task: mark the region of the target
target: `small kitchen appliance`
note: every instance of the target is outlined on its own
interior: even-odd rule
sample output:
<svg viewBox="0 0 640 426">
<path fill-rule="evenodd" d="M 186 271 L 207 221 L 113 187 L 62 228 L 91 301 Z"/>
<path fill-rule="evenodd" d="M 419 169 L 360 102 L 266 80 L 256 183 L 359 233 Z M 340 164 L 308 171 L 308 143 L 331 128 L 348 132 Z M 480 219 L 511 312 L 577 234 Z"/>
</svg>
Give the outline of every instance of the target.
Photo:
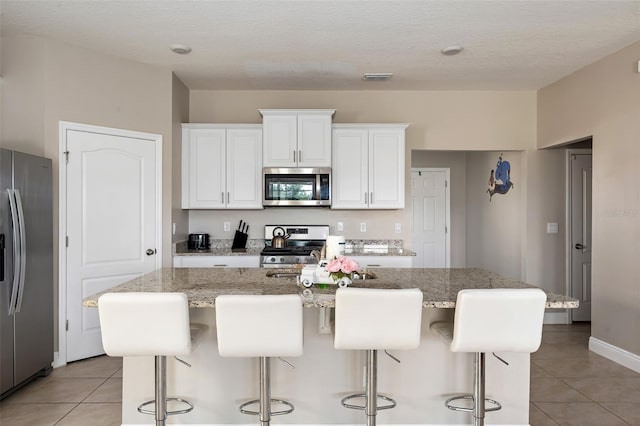
<svg viewBox="0 0 640 426">
<path fill-rule="evenodd" d="M 210 247 L 210 238 L 209 234 L 205 233 L 193 233 L 188 235 L 188 249 L 195 250 L 208 250 Z"/>
<path fill-rule="evenodd" d="M 320 252 L 325 243 L 326 238 L 329 233 L 329 225 L 265 225 L 265 246 L 261 253 L 261 266 L 265 268 L 300 268 L 304 265 L 318 263 L 319 253 L 316 258 L 311 254 L 313 250 Z M 279 236 L 281 233 L 285 243 L 283 247 L 275 247 L 273 244 L 274 236 Z M 283 232 L 276 228 L 282 228 Z"/>
</svg>

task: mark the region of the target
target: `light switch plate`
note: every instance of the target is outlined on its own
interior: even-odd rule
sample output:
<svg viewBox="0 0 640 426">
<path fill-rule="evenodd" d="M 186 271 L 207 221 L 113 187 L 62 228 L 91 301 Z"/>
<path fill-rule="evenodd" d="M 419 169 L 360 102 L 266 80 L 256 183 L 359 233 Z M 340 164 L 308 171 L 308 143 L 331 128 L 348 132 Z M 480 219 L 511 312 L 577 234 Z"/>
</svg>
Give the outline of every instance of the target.
<svg viewBox="0 0 640 426">
<path fill-rule="evenodd" d="M 559 228 L 558 223 L 547 223 L 547 233 L 558 233 Z"/>
<path fill-rule="evenodd" d="M 360 231 L 362 232 L 366 232 L 366 222 L 361 222 L 360 225 Z"/>
<path fill-rule="evenodd" d="M 230 222 L 224 222 L 224 223 L 223 227 L 224 231 L 230 231 Z"/>
<path fill-rule="evenodd" d="M 337 231 L 342 231 L 344 230 L 344 226 L 343 222 L 337 222 Z"/>
<path fill-rule="evenodd" d="M 402 232 L 402 228 L 401 223 L 395 223 L 394 227 L 395 233 L 400 233 Z"/>
</svg>

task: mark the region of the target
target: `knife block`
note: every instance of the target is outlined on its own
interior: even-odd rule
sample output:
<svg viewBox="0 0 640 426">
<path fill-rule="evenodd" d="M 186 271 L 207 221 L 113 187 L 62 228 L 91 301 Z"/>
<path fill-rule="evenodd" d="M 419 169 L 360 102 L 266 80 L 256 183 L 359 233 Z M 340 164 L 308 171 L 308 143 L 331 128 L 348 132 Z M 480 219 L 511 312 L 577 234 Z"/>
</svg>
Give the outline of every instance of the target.
<svg viewBox="0 0 640 426">
<path fill-rule="evenodd" d="M 248 234 L 240 231 L 235 231 L 235 233 L 232 245 L 232 252 L 245 252 L 246 250 L 246 245 L 248 237 Z"/>
</svg>

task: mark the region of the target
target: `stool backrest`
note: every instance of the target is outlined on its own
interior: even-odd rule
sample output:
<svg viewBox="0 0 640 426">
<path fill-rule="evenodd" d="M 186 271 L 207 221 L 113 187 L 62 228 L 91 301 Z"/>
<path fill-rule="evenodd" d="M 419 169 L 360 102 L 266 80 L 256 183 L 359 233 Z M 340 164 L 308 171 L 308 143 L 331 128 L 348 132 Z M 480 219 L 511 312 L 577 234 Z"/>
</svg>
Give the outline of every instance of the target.
<svg viewBox="0 0 640 426">
<path fill-rule="evenodd" d="M 477 289 L 463 290 L 458 293 L 455 311 L 453 338 L 450 349 L 455 352 L 534 352 L 539 348 L 541 341 L 543 321 L 546 299 L 546 294 L 540 289 L 532 288 L 528 289 Z"/>
<path fill-rule="evenodd" d="M 182 293 L 133 293 L 107 293 L 98 298 L 98 306 L 103 345 L 107 354 L 113 356 L 168 356 L 189 354 L 191 350 L 191 344 L 188 303 L 187 296 Z"/>
<path fill-rule="evenodd" d="M 300 356 L 303 352 L 303 322 L 302 301 L 300 295 L 292 294 L 290 295 L 226 295 L 218 296 L 215 301 L 218 349 L 221 356 L 232 357 L 255 357 Z"/>
<path fill-rule="evenodd" d="M 420 344 L 423 295 L 422 291 L 418 289 L 379 289 L 357 288 L 340 288 L 336 290 L 335 309 L 335 328 L 334 345 L 336 349 L 362 350 L 395 349 L 416 349 Z"/>
</svg>

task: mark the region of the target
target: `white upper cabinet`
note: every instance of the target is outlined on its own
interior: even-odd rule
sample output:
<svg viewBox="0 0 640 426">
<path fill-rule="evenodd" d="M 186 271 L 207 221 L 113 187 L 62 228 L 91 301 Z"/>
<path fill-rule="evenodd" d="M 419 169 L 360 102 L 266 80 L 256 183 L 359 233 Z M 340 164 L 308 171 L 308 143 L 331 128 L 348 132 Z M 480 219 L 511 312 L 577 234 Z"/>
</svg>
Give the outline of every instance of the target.
<svg viewBox="0 0 640 426">
<path fill-rule="evenodd" d="M 336 110 L 262 110 L 258 110 L 263 117 L 264 154 L 263 167 L 331 167 L 331 133 L 332 117 Z"/>
<path fill-rule="evenodd" d="M 405 178 L 405 134 L 406 124 L 334 124 L 333 130 L 332 197 L 332 209 L 397 209 L 404 208 Z"/>
<path fill-rule="evenodd" d="M 182 209 L 262 209 L 261 175 L 262 169 L 262 125 L 253 125 L 183 124 L 182 157 Z"/>
</svg>

